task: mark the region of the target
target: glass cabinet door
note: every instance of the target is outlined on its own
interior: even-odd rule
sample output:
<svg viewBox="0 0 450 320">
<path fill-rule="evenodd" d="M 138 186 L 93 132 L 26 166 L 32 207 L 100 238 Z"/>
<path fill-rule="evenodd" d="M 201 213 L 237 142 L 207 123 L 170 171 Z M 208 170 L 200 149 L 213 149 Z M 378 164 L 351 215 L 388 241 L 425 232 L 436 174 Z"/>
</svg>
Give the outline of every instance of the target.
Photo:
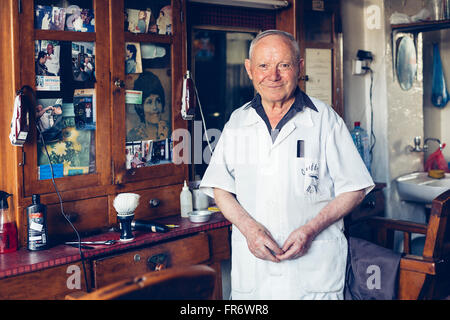
<svg viewBox="0 0 450 320">
<path fill-rule="evenodd" d="M 24 195 L 53 192 L 50 179 L 54 178 L 60 191 L 108 184 L 111 173 L 108 161 L 110 157 L 109 145 L 109 114 L 107 90 L 109 56 L 108 49 L 107 24 L 108 0 L 27 0 L 22 2 L 22 15 L 30 18 L 21 20 L 20 26 L 21 50 L 21 75 L 22 83 L 32 86 L 36 92 L 37 106 L 30 112 L 35 124 L 30 143 L 24 145 Z"/>
<path fill-rule="evenodd" d="M 115 139 L 113 143 L 114 183 L 119 183 L 155 178 L 184 176 L 184 167 L 173 164 L 173 149 L 172 132 L 177 128 L 187 127 L 179 115 L 181 100 L 181 87 L 183 66 L 182 62 L 181 41 L 180 1 L 160 0 L 126 0 L 124 1 L 110 1 L 112 8 L 111 44 L 112 54 L 111 68 L 112 72 L 113 130 Z"/>
</svg>

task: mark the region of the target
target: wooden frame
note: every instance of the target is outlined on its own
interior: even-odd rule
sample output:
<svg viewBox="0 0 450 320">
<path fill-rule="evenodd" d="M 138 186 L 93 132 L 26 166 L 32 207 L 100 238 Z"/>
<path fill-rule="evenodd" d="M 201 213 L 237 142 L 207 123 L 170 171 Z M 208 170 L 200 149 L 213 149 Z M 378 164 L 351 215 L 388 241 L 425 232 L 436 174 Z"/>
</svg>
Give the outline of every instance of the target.
<svg viewBox="0 0 450 320">
<path fill-rule="evenodd" d="M 389 248 L 393 248 L 394 231 L 399 231 L 403 233 L 404 241 L 404 246 L 403 251 L 405 255 L 401 259 L 400 263 L 399 278 L 398 299 L 403 300 L 430 299 L 438 299 L 447 296 L 450 292 L 450 225 L 447 220 L 450 214 L 450 189 L 433 200 L 431 212 L 428 224 L 422 224 L 377 217 L 370 218 L 368 222 L 375 232 L 375 237 L 374 241 L 381 245 Z M 411 254 L 411 233 L 416 233 L 425 235 L 425 245 L 421 256 Z"/>
</svg>

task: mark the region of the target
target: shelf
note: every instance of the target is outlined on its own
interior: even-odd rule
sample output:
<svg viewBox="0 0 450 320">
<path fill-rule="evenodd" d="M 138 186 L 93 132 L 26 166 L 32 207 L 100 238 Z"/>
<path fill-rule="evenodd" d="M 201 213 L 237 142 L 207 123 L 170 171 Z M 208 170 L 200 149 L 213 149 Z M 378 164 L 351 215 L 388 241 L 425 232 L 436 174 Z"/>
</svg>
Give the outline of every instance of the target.
<svg viewBox="0 0 450 320">
<path fill-rule="evenodd" d="M 128 42 L 147 42 L 164 43 L 171 44 L 173 41 L 173 37 L 170 35 L 163 35 L 147 33 L 146 34 L 140 33 L 136 33 L 126 32 L 125 35 L 125 41 Z"/>
<path fill-rule="evenodd" d="M 398 33 L 399 32 L 410 32 L 415 33 L 432 31 L 450 28 L 450 20 L 441 20 L 437 21 L 431 21 L 403 24 L 391 25 L 392 32 Z"/>
<path fill-rule="evenodd" d="M 57 40 L 64 41 L 95 42 L 96 40 L 96 32 L 84 32 L 66 31 L 44 30 L 37 29 L 34 31 L 35 35 L 35 40 Z"/>
</svg>

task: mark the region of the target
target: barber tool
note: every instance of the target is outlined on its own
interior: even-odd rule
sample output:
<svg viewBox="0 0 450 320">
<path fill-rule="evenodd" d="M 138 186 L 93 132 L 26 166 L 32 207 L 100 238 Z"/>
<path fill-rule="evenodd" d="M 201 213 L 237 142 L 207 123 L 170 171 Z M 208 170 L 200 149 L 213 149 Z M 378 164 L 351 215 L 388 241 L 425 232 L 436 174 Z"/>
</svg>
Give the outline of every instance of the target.
<svg viewBox="0 0 450 320">
<path fill-rule="evenodd" d="M 66 245 L 76 248 L 85 249 L 95 249 L 94 247 L 85 245 L 79 245 L 78 243 L 68 244 L 66 242 Z"/>
<path fill-rule="evenodd" d="M 134 220 L 131 222 L 131 226 L 132 230 L 136 230 L 154 232 L 164 233 L 170 231 L 171 228 L 165 225 L 160 224 L 153 222 L 142 220 Z"/>
<path fill-rule="evenodd" d="M 116 240 L 107 240 L 103 241 L 80 241 L 82 242 L 74 241 L 69 241 L 65 242 L 65 244 L 70 245 L 75 244 L 79 244 L 96 245 L 112 245 L 116 243 Z"/>
<path fill-rule="evenodd" d="M 27 86 L 23 86 L 18 92 L 14 102 L 14 106 L 12 118 L 11 123 L 11 128 L 9 137 L 12 145 L 17 146 L 23 146 L 26 141 L 30 128 L 29 110 L 34 101 L 33 91 L 31 87 Z"/>
<path fill-rule="evenodd" d="M 117 212 L 117 216 L 119 223 L 121 232 L 120 237 L 120 241 L 125 242 L 134 240 L 134 237 L 132 231 L 131 223 L 134 217 L 134 212 L 139 203 L 140 195 L 133 193 L 121 193 L 116 196 L 113 202 L 113 206 Z"/>
<path fill-rule="evenodd" d="M 183 80 L 182 103 L 181 115 L 184 120 L 194 120 L 196 101 L 195 90 L 194 83 L 191 77 L 189 69 L 187 71 Z"/>
</svg>

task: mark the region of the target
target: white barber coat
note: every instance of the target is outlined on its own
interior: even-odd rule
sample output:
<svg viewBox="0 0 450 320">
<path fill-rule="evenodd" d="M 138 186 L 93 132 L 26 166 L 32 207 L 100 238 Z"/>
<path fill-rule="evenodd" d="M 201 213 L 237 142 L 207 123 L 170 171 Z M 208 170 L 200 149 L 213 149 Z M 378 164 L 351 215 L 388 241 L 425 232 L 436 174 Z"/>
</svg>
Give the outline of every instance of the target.
<svg viewBox="0 0 450 320">
<path fill-rule="evenodd" d="M 248 103 L 234 111 L 223 131 L 200 186 L 205 193 L 213 197 L 213 188 L 219 188 L 235 194 L 238 201 L 249 214 L 269 230 L 280 248 L 291 232 L 316 216 L 324 206 L 341 193 L 363 189 L 368 193 L 374 184 L 364 164 L 342 119 L 328 106 L 316 99 L 311 98 L 318 111 L 305 107 L 284 125 L 273 144 L 265 122 Z M 343 220 L 341 219 L 323 231 L 316 237 L 307 253 L 298 259 L 275 263 L 257 258 L 249 251 L 246 240 L 236 227 L 232 232 L 232 260 L 231 281 L 232 299 L 342 299 L 343 293 L 347 252 L 347 242 L 343 234 Z M 301 151 L 297 150 L 298 140 L 303 140 Z"/>
</svg>

